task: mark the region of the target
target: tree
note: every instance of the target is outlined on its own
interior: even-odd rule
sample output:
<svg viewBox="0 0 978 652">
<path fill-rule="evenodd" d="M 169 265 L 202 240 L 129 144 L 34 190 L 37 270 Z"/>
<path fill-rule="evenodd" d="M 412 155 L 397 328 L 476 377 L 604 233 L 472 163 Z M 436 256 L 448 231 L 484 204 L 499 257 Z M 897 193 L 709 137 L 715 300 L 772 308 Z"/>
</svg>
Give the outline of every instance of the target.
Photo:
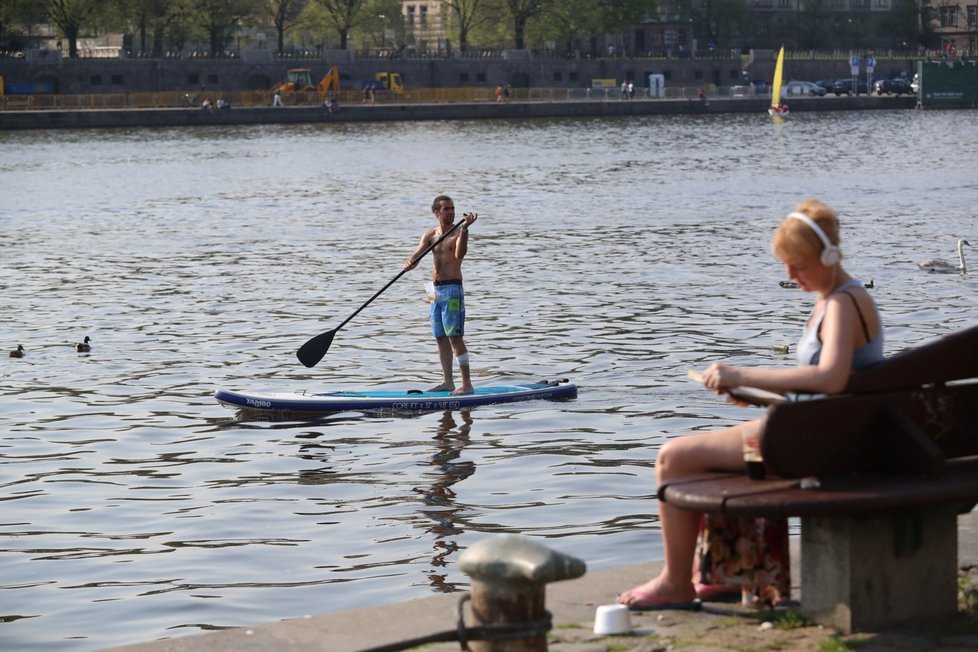
<svg viewBox="0 0 978 652">
<path fill-rule="evenodd" d="M 513 28 L 514 44 L 516 49 L 524 49 L 527 24 L 530 20 L 539 16 L 553 4 L 553 0 L 506 0 L 506 4 L 510 12 L 513 23 Z"/>
<path fill-rule="evenodd" d="M 444 5 L 446 5 L 455 19 L 458 29 L 459 50 L 464 53 L 468 49 L 469 36 L 478 21 L 480 14 L 479 10 L 483 0 L 442 0 Z"/>
<path fill-rule="evenodd" d="M 9 48 L 10 37 L 22 32 L 24 28 L 32 24 L 32 19 L 37 18 L 33 14 L 33 3 L 29 0 L 0 0 L 0 49 Z"/>
<path fill-rule="evenodd" d="M 918 43 L 918 23 L 920 16 L 918 12 L 916 0 L 897 0 L 890 11 L 882 17 L 881 28 L 888 34 L 892 35 L 893 46 L 899 49 L 906 49 Z"/>
<path fill-rule="evenodd" d="M 138 36 L 138 44 L 133 47 L 135 51 L 144 53 L 149 50 L 148 45 L 149 33 L 152 32 L 152 54 L 157 57 L 162 55 L 162 50 L 164 30 L 166 24 L 167 0 L 116 0 L 119 4 L 118 15 L 114 17 L 113 24 L 124 31 L 131 33 L 135 32 Z"/>
<path fill-rule="evenodd" d="M 807 0 L 798 14 L 798 21 L 796 37 L 796 46 L 801 49 L 813 50 L 825 47 L 828 43 L 830 35 L 830 17 L 832 5 L 832 0 Z"/>
<path fill-rule="evenodd" d="M 263 12 L 271 18 L 277 34 L 278 53 L 284 52 L 284 40 L 285 32 L 298 22 L 299 17 L 305 8 L 308 0 L 263 0 Z"/>
<path fill-rule="evenodd" d="M 919 7 L 919 19 L 917 41 L 923 48 L 934 48 L 940 46 L 940 40 L 936 33 L 937 19 L 937 10 L 932 6 L 920 2 Z"/>
<path fill-rule="evenodd" d="M 693 24 L 696 34 L 705 36 L 709 45 L 715 47 L 721 46 L 734 31 L 734 27 L 744 19 L 749 13 L 745 0 L 686 0 L 684 10 L 685 14 L 693 20 Z"/>
<path fill-rule="evenodd" d="M 212 56 L 218 55 L 230 42 L 239 23 L 245 19 L 254 16 L 256 6 L 252 0 L 196 0 L 197 8 L 202 20 L 201 25 L 208 35 L 209 49 Z"/>
<path fill-rule="evenodd" d="M 591 0 L 562 0 L 554 3 L 540 20 L 541 33 L 544 37 L 554 41 L 581 39 L 602 34 L 619 32 L 635 25 L 645 19 L 655 16 L 657 4 L 656 0 L 607 0 L 603 3 L 596 3 Z"/>
<path fill-rule="evenodd" d="M 365 0 L 315 0 L 325 12 L 327 21 L 332 29 L 336 31 L 339 37 L 339 49 L 347 49 L 351 30 L 358 25 L 358 18 L 361 10 L 365 4 Z"/>
<path fill-rule="evenodd" d="M 96 23 L 104 3 L 99 0 L 47 0 L 47 17 L 68 42 L 70 58 L 78 58 L 78 38 L 84 28 L 92 28 Z"/>
<path fill-rule="evenodd" d="M 197 36 L 194 27 L 200 24 L 201 19 L 196 8 L 194 0 L 171 0 L 166 12 L 163 22 L 165 35 L 167 44 L 182 51 L 189 41 Z"/>
</svg>

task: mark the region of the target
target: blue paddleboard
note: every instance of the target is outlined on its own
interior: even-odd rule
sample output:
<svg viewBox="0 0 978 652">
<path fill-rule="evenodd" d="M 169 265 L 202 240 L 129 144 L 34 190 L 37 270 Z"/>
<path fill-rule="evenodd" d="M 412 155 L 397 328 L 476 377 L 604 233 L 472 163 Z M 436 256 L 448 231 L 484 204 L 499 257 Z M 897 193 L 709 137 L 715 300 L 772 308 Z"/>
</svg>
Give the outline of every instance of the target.
<svg viewBox="0 0 978 652">
<path fill-rule="evenodd" d="M 225 407 L 262 412 L 322 413 L 358 410 L 394 410 L 417 411 L 450 409 L 529 400 L 574 398 L 578 392 L 576 386 L 563 380 L 476 388 L 474 393 L 465 395 L 452 395 L 446 391 L 435 392 L 416 390 L 343 391 L 322 393 L 300 392 L 275 392 L 269 393 L 247 392 L 219 389 L 214 392 L 215 398 Z"/>
</svg>

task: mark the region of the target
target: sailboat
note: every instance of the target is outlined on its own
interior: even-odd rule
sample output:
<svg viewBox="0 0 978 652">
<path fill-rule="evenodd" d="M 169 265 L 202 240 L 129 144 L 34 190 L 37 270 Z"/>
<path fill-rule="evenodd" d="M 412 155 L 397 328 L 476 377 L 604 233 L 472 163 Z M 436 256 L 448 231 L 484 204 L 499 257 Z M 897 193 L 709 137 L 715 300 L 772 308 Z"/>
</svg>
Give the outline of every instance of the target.
<svg viewBox="0 0 978 652">
<path fill-rule="evenodd" d="M 788 110 L 787 106 L 781 103 L 781 98 L 783 71 L 784 53 L 784 46 L 782 46 L 777 57 L 775 71 L 772 85 L 771 100 L 771 105 L 768 111 L 771 116 L 783 116 L 788 114 Z"/>
</svg>

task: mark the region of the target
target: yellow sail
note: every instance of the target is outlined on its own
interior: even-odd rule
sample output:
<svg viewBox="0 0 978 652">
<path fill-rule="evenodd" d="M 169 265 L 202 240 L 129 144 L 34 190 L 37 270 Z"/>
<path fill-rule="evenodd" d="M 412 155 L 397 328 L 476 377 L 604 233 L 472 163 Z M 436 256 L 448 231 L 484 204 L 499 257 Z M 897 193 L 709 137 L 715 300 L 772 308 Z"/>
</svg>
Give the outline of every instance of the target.
<svg viewBox="0 0 978 652">
<path fill-rule="evenodd" d="M 780 104 L 782 85 L 783 69 L 784 51 L 784 47 L 782 46 L 777 57 L 775 70 L 772 84 L 771 101 L 771 108 L 774 109 Z"/>
</svg>

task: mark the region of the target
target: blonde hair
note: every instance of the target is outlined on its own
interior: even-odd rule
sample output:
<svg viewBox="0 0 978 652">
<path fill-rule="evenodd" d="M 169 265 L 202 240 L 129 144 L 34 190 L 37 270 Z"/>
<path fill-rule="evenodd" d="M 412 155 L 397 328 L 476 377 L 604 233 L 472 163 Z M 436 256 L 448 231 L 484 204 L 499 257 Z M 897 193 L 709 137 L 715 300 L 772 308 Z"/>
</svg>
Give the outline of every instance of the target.
<svg viewBox="0 0 978 652">
<path fill-rule="evenodd" d="M 786 217 L 775 230 L 771 242 L 772 253 L 785 263 L 792 263 L 810 259 L 819 259 L 824 244 L 812 228 L 801 220 Z M 806 199 L 797 205 L 794 211 L 807 216 L 819 226 L 832 244 L 836 246 L 840 245 L 838 218 L 836 212 L 822 201 L 815 199 Z"/>
</svg>

